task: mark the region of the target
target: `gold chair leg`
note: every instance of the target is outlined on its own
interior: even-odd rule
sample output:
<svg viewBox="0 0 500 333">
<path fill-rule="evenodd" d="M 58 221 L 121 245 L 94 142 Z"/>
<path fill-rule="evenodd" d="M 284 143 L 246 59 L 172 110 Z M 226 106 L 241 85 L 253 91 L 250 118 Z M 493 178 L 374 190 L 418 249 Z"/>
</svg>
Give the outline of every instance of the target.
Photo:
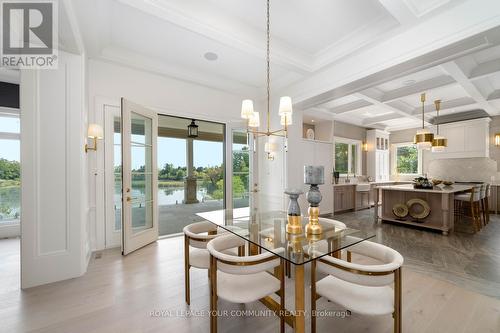
<svg viewBox="0 0 500 333">
<path fill-rule="evenodd" d="M 209 270 L 211 275 L 210 282 L 210 333 L 217 333 L 217 262 L 216 258 L 211 255 L 210 258 L 210 268 Z"/>
<path fill-rule="evenodd" d="M 186 235 L 184 238 L 184 247 L 185 275 L 185 300 L 188 305 L 190 305 L 190 275 L 189 254 L 189 239 Z"/>
<path fill-rule="evenodd" d="M 316 331 L 316 262 L 314 259 L 311 263 L 311 333 L 315 333 Z"/>
<path fill-rule="evenodd" d="M 347 262 L 351 262 L 352 260 L 352 255 L 351 251 L 347 251 Z"/>
<path fill-rule="evenodd" d="M 280 290 L 280 333 L 285 333 L 285 310 L 286 312 L 285 305 L 285 260 L 282 258 L 280 258 Z"/>
<path fill-rule="evenodd" d="M 402 333 L 402 288 L 401 267 L 394 272 L 394 315 L 393 313 L 394 321 L 394 333 Z"/>
</svg>

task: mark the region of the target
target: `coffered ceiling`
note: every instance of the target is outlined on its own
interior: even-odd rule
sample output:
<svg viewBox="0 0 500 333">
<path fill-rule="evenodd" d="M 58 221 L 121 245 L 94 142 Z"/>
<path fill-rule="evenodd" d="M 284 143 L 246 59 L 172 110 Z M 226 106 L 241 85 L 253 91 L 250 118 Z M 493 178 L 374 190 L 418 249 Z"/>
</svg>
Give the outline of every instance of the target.
<svg viewBox="0 0 500 333">
<path fill-rule="evenodd" d="M 470 26 L 485 29 L 479 22 L 493 24 L 488 16 L 494 17 L 499 6 L 491 0 L 271 0 L 271 78 L 272 92 L 292 95 L 299 109 L 355 124 L 393 129 L 417 126 L 419 93 L 428 91 L 430 105 L 435 97 L 444 99 L 443 114 L 478 108 L 495 115 L 499 106 L 496 101 L 500 96 L 500 79 L 498 73 L 500 53 L 493 42 L 481 40 L 476 52 L 474 41 L 470 42 L 462 58 L 456 50 L 438 55 L 442 61 L 436 58 L 423 60 L 422 55 L 444 43 L 452 44 L 458 30 L 470 20 Z M 192 82 L 228 92 L 242 98 L 265 99 L 265 0 L 73 0 L 75 11 L 81 28 L 87 55 L 92 58 L 120 64 Z M 365 66 L 371 73 L 380 72 L 376 80 L 366 80 L 339 93 L 336 89 L 359 79 Z M 414 60 L 414 65 L 396 73 L 383 73 L 384 70 L 400 62 Z M 396 52 L 403 49 L 397 40 L 405 35 L 409 35 L 405 40 L 415 40 L 415 45 L 405 45 L 409 51 L 396 59 Z M 453 38 L 438 38 L 439 33 L 454 31 Z M 347 61 L 364 58 L 369 60 L 346 66 Z M 439 43 L 430 41 L 425 46 L 426 37 L 434 34 Z M 210 61 L 205 56 L 207 52 L 214 53 L 217 59 Z M 468 8 L 475 5 L 478 9 L 473 16 Z M 484 4 L 493 6 L 495 10 L 488 11 Z M 445 61 L 450 54 L 454 55 L 453 61 Z M 431 121 L 433 113 L 429 113 L 426 120 Z M 393 40 L 389 47 L 381 46 Z M 382 51 L 373 51 L 378 45 Z M 334 74 L 343 71 L 343 75 Z"/>
<path fill-rule="evenodd" d="M 321 112 L 324 118 L 330 116 L 336 120 L 367 127 L 383 128 L 390 130 L 395 130 L 422 126 L 422 104 L 420 100 L 420 93 L 426 93 L 425 114 L 425 124 L 430 125 L 437 121 L 434 100 L 442 100 L 442 106 L 440 115 L 450 119 L 460 120 L 462 112 L 466 118 L 470 117 L 469 111 L 477 111 L 477 116 L 484 116 L 483 110 L 491 116 L 500 115 L 500 46 L 492 46 L 480 51 L 463 56 L 450 61 L 443 60 L 441 64 L 403 76 L 391 80 L 389 75 L 384 83 L 374 84 L 369 88 L 362 88 L 345 96 L 337 98 L 309 107 L 307 112 Z"/>
</svg>

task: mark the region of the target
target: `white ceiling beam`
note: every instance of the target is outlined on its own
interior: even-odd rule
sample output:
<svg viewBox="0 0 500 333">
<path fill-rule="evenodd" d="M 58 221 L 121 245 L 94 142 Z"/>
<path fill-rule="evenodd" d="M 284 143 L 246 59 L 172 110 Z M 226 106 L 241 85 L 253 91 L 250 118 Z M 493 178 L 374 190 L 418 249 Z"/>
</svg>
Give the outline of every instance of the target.
<svg viewBox="0 0 500 333">
<path fill-rule="evenodd" d="M 489 104 L 487 100 L 482 94 L 476 86 L 470 80 L 463 69 L 454 61 L 451 61 L 441 65 L 444 70 L 456 80 L 469 95 L 471 97 L 479 104 L 480 108 L 484 109 L 488 114 L 493 115 L 498 115 L 499 113 L 496 109 Z"/>
<path fill-rule="evenodd" d="M 364 119 L 362 122 L 363 126 L 369 126 L 386 121 L 396 119 L 404 118 L 406 117 L 402 115 L 397 113 L 392 113 L 379 116 Z"/>
<path fill-rule="evenodd" d="M 365 100 L 361 99 L 356 101 L 337 106 L 330 109 L 330 111 L 336 114 L 340 114 L 356 110 L 362 108 L 367 107 L 372 105 L 373 104 Z"/>
<path fill-rule="evenodd" d="M 500 99 L 500 90 L 498 89 L 489 94 L 488 98 L 486 99 L 489 101 L 497 100 Z"/>
<path fill-rule="evenodd" d="M 412 110 L 405 106 L 404 103 L 398 103 L 398 107 L 394 107 L 394 103 L 390 104 L 385 103 L 375 98 L 370 96 L 365 92 L 361 92 L 353 94 L 358 98 L 363 99 L 382 109 L 395 113 L 394 118 L 408 117 L 409 118 L 421 120 L 418 116 L 412 114 Z M 425 120 L 426 125 L 430 125 L 429 121 Z M 402 117 L 396 117 L 398 113 Z M 403 110 L 403 108 L 408 108 L 408 110 Z"/>
<path fill-rule="evenodd" d="M 396 0 L 378 0 L 384 8 L 403 26 L 414 24 L 418 19 L 416 15 L 413 12 L 408 5 L 406 1 Z"/>
<path fill-rule="evenodd" d="M 383 95 L 382 100 L 385 103 L 393 101 L 409 96 L 417 94 L 433 89 L 457 83 L 456 82 L 453 77 L 447 75 L 443 75 L 437 77 L 419 82 L 412 85 L 393 90 L 388 92 Z"/>
<path fill-rule="evenodd" d="M 500 59 L 496 59 L 491 61 L 480 64 L 471 70 L 471 72 L 469 78 L 474 80 L 477 79 L 483 78 L 500 72 Z"/>
<path fill-rule="evenodd" d="M 476 104 L 476 102 L 473 98 L 469 97 L 461 97 L 463 98 L 459 98 L 451 100 L 443 100 L 441 104 L 441 111 L 447 110 L 459 107 Z M 425 105 L 425 109 L 435 111 L 435 107 L 434 103 L 430 104 Z M 411 112 L 415 115 L 421 114 L 421 106 L 416 108 Z"/>
<path fill-rule="evenodd" d="M 329 110 L 324 108 L 318 107 L 314 107 L 306 110 L 305 113 L 311 115 L 311 113 L 320 113 L 329 116 L 330 119 L 334 119 L 334 114 Z"/>
</svg>

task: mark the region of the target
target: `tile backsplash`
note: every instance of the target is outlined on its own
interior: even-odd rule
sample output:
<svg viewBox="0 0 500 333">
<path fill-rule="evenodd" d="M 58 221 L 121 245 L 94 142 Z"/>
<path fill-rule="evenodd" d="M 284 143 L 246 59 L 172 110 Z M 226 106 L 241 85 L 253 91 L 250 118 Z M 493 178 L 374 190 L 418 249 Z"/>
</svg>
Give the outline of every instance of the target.
<svg viewBox="0 0 500 333">
<path fill-rule="evenodd" d="M 496 180 L 500 180 L 498 177 L 497 166 L 497 161 L 482 156 L 481 158 L 454 158 L 433 160 L 429 162 L 428 169 L 428 177 L 437 179 L 455 181 L 492 182 Z"/>
</svg>

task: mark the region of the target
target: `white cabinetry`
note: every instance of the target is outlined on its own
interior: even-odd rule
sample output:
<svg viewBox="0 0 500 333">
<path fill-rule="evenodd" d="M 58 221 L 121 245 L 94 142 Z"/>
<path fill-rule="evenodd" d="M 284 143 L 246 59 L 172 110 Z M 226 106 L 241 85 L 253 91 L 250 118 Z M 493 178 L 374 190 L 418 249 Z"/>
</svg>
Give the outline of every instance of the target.
<svg viewBox="0 0 500 333">
<path fill-rule="evenodd" d="M 367 130 L 367 175 L 371 177 L 376 181 L 385 181 L 389 180 L 390 171 L 389 158 L 389 133 L 385 131 L 374 129 L 376 130 Z"/>
<path fill-rule="evenodd" d="M 448 139 L 448 147 L 442 152 L 431 154 L 431 159 L 458 158 L 489 157 L 489 124 L 491 120 L 490 118 L 481 118 L 472 120 L 456 122 L 442 125 L 440 127 L 440 134 Z"/>
</svg>

